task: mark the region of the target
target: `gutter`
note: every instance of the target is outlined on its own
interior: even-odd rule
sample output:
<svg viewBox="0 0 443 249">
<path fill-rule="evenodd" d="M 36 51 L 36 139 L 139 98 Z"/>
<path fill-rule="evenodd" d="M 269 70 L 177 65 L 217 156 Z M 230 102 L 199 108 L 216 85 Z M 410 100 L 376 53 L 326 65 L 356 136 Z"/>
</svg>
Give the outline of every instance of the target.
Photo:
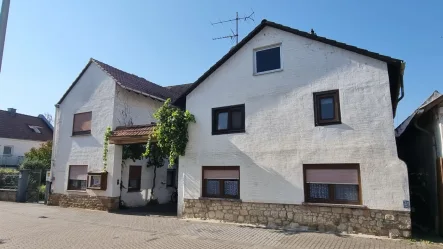
<svg viewBox="0 0 443 249">
<path fill-rule="evenodd" d="M 397 105 L 404 97 L 404 82 L 403 80 L 405 67 L 406 63 L 402 61 L 400 67 L 400 77 L 399 81 L 400 85 L 400 96 L 397 101 Z"/>
</svg>

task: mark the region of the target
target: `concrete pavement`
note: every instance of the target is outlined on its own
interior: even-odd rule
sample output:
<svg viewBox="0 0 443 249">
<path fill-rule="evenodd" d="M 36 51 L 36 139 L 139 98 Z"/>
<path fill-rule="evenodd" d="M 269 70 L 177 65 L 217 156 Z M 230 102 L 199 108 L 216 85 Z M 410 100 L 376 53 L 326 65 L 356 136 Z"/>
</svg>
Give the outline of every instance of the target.
<svg viewBox="0 0 443 249">
<path fill-rule="evenodd" d="M 44 206 L 39 204 L 23 204 L 7 202 L 0 202 L 0 249 L 7 248 L 115 248 L 123 249 L 130 248 L 298 248 L 303 249 L 326 248 L 370 248 L 379 249 L 442 248 L 440 245 L 431 245 L 403 240 L 396 240 L 360 237 L 308 232 L 298 233 L 287 231 L 249 227 L 232 224 L 184 220 L 173 217 L 145 216 L 115 214 L 99 211 Z"/>
</svg>

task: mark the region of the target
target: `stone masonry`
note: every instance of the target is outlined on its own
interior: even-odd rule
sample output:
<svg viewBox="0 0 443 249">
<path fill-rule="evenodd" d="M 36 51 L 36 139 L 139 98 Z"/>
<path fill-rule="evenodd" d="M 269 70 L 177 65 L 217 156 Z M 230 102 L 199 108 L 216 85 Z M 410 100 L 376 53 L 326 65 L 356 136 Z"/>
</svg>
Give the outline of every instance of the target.
<svg viewBox="0 0 443 249">
<path fill-rule="evenodd" d="M 117 197 L 92 196 L 88 195 L 77 195 L 71 194 L 67 195 L 61 194 L 51 194 L 48 201 L 48 205 L 58 206 L 65 207 L 72 207 L 90 209 L 108 211 L 115 210 L 119 208 L 119 198 Z"/>
<path fill-rule="evenodd" d="M 255 224 L 262 225 L 272 228 L 307 230 L 314 230 L 334 232 L 357 233 L 385 236 L 392 238 L 407 238 L 411 236 L 411 226 L 410 213 L 405 211 L 376 210 L 359 207 L 346 207 L 338 205 L 334 206 L 281 204 L 259 203 L 243 202 L 236 200 L 194 199 L 185 199 L 185 208 L 182 216 L 188 218 L 213 219 L 231 222 Z"/>
<path fill-rule="evenodd" d="M 16 200 L 16 195 L 17 191 L 16 190 L 4 189 L 0 189 L 0 201 L 8 201 L 15 202 Z"/>
</svg>

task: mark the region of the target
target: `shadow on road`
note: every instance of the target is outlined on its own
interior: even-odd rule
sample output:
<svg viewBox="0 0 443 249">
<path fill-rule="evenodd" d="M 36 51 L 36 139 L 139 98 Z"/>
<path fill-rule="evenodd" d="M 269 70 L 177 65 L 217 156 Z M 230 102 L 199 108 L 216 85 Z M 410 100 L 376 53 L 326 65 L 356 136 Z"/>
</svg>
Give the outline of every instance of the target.
<svg viewBox="0 0 443 249">
<path fill-rule="evenodd" d="M 168 203 L 166 204 L 150 205 L 139 207 L 126 208 L 122 208 L 118 210 L 112 211 L 111 213 L 126 215 L 147 216 L 155 215 L 156 216 L 163 216 L 176 217 L 177 215 L 177 204 L 175 203 Z"/>
</svg>

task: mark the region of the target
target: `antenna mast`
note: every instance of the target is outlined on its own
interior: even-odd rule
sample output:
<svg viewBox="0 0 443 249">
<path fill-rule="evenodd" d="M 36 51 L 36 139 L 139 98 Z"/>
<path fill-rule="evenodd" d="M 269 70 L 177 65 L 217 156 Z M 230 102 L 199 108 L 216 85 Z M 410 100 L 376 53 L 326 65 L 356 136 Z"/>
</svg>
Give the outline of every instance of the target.
<svg viewBox="0 0 443 249">
<path fill-rule="evenodd" d="M 230 38 L 231 40 L 235 38 L 236 40 L 236 44 L 238 44 L 238 40 L 239 36 L 238 30 L 239 20 L 241 21 L 245 21 L 250 20 L 255 21 L 252 16 L 254 15 L 254 11 L 252 11 L 252 13 L 248 16 L 244 16 L 239 18 L 238 13 L 237 11 L 236 14 L 236 18 L 227 20 L 220 21 L 215 23 L 211 23 L 211 25 L 223 24 L 224 23 L 236 21 L 236 30 L 235 34 L 234 32 L 231 28 L 231 31 L 232 35 L 230 35 L 219 37 L 213 38 L 213 40 L 216 40 Z"/>
</svg>

